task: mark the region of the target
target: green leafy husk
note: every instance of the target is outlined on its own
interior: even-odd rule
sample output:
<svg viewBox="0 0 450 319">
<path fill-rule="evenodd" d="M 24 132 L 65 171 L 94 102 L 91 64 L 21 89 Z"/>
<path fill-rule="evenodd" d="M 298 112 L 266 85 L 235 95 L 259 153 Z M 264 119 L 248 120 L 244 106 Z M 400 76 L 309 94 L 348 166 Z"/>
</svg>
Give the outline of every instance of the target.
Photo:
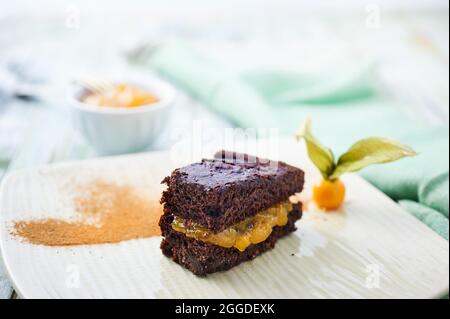
<svg viewBox="0 0 450 319">
<path fill-rule="evenodd" d="M 403 145 L 396 141 L 390 139 L 384 138 L 371 137 L 371 138 L 362 139 L 349 148 L 350 149 L 340 157 L 335 169 L 329 178 L 334 179 L 338 178 L 343 174 L 349 172 L 356 172 L 370 165 L 386 163 L 395 161 L 405 157 L 415 156 L 417 153 L 411 148 L 409 146 Z"/>
<path fill-rule="evenodd" d="M 348 151 L 341 155 L 336 164 L 331 150 L 323 145 L 312 135 L 311 128 L 311 121 L 307 120 L 296 136 L 298 140 L 304 139 L 306 143 L 308 154 L 311 160 L 319 170 L 325 180 L 333 180 L 338 179 L 341 175 L 345 173 L 358 171 L 370 165 L 386 163 L 395 161 L 405 157 L 409 157 L 418 155 L 413 149 L 394 140 L 385 138 L 373 137 L 362 139 L 350 147 Z"/>
<path fill-rule="evenodd" d="M 334 171 L 335 165 L 335 161 L 333 153 L 330 149 L 322 145 L 313 135 L 311 129 L 311 120 L 307 119 L 301 129 L 297 132 L 296 137 L 299 142 L 302 139 L 304 139 L 306 143 L 308 154 L 311 160 L 321 173 L 324 179 L 328 179 L 328 176 Z"/>
</svg>

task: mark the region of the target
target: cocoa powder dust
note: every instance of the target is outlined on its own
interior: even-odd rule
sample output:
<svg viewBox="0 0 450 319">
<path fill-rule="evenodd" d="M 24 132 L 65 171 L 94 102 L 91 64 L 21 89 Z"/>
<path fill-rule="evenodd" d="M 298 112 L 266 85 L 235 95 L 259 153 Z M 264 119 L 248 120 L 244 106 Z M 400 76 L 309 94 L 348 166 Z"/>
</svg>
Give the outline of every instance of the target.
<svg viewBox="0 0 450 319">
<path fill-rule="evenodd" d="M 51 246 L 89 245 L 93 244 L 116 243 L 127 240 L 161 235 L 158 225 L 159 218 L 162 213 L 162 207 L 156 200 L 152 201 L 137 192 L 133 187 L 119 185 L 101 180 L 97 180 L 91 183 L 79 187 L 78 194 L 74 199 L 74 203 L 77 213 L 76 219 L 72 220 L 52 219 L 54 218 L 36 220 L 20 221 L 15 222 L 12 230 L 12 234 L 23 238 L 30 243 Z"/>
</svg>

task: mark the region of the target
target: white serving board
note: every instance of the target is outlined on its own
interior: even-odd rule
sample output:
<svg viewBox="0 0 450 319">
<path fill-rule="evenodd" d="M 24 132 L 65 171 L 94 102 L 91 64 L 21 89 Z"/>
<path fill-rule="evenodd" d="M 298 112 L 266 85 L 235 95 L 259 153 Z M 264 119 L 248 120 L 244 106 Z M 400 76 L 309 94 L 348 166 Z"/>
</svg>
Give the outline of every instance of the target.
<svg viewBox="0 0 450 319">
<path fill-rule="evenodd" d="M 181 159 L 173 153 L 152 153 L 58 164 L 35 170 L 15 171 L 5 178 L 0 191 L 0 243 L 5 267 L 18 294 L 24 298 L 434 298 L 449 292 L 449 246 L 447 242 L 406 212 L 389 198 L 356 175 L 349 175 L 344 178 L 348 195 L 341 211 L 325 213 L 311 207 L 297 224 L 299 230 L 277 243 L 275 249 L 225 272 L 218 273 L 200 279 L 162 255 L 159 248 L 160 238 L 156 237 L 113 244 L 70 247 L 49 247 L 33 245 L 19 241 L 10 235 L 9 228 L 14 220 L 47 217 L 68 217 L 74 213 L 70 195 L 61 187 L 73 181 L 100 178 L 135 186 L 157 200 L 163 187 L 159 182 L 174 168 L 192 159 Z M 276 152 L 254 150 L 260 156 L 272 156 L 305 169 L 307 176 L 307 191 L 316 173 L 305 158 L 303 149 L 291 140 L 278 142 Z"/>
</svg>

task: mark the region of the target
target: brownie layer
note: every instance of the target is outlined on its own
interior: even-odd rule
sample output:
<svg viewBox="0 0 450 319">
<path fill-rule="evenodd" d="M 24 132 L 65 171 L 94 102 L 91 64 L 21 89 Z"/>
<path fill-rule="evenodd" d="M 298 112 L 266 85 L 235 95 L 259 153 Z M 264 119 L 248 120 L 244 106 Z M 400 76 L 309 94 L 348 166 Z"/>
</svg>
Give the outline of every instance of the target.
<svg viewBox="0 0 450 319">
<path fill-rule="evenodd" d="M 187 222 L 191 221 L 215 232 L 219 232 L 245 219 L 288 199 L 292 195 L 302 191 L 304 182 L 304 171 L 282 162 L 271 162 L 246 155 L 246 157 L 227 157 L 201 161 L 173 171 L 171 175 L 162 181 L 169 186 L 163 193 L 161 201 L 164 205 L 164 212 L 183 218 Z M 218 153 L 219 156 L 226 153 Z"/>
<path fill-rule="evenodd" d="M 161 219 L 160 224 L 164 238 L 161 244 L 161 248 L 164 254 L 189 270 L 199 276 L 204 276 L 210 273 L 227 270 L 245 261 L 253 259 L 259 255 L 273 248 L 278 239 L 296 230 L 295 222 L 302 217 L 301 204 L 294 206 L 294 210 L 288 214 L 288 223 L 281 227 L 277 226 L 273 228 L 271 235 L 263 242 L 254 245 L 250 245 L 245 251 L 241 252 L 234 248 L 225 248 L 207 243 L 188 237 L 181 233 L 174 231 L 171 226 L 173 215 L 168 214 L 164 214 Z"/>
</svg>

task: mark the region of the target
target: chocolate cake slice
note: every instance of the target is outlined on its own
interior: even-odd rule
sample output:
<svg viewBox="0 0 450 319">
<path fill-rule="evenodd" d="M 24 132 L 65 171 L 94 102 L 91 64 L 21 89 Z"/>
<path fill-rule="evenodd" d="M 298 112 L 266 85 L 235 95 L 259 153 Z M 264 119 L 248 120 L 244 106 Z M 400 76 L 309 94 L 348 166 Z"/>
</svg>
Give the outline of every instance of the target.
<svg viewBox="0 0 450 319">
<path fill-rule="evenodd" d="M 289 200 L 290 196 L 303 190 L 304 172 L 299 169 L 282 162 L 272 161 L 237 153 L 222 151 L 215 154 L 214 159 L 204 160 L 173 171 L 171 175 L 163 180 L 168 186 L 160 202 L 164 204 L 164 213 L 159 222 L 164 237 L 161 246 L 163 253 L 199 276 L 231 268 L 244 261 L 249 260 L 274 247 L 276 240 L 295 230 L 295 222 L 302 216 L 301 203 L 294 203 Z"/>
</svg>

